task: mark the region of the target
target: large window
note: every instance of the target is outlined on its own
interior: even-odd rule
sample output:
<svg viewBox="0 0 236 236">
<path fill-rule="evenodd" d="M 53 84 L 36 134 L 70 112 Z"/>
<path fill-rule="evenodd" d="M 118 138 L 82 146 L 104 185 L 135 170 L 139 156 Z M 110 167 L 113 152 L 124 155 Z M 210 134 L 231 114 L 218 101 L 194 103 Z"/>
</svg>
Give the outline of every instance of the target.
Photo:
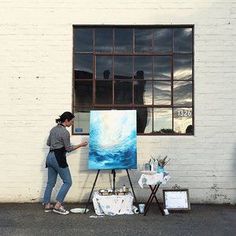
<svg viewBox="0 0 236 236">
<path fill-rule="evenodd" d="M 148 135 L 193 135 L 193 51 L 193 25 L 186 25 L 184 26 L 73 26 L 73 111 L 76 116 L 73 129 L 74 134 L 89 134 L 89 116 L 90 110 L 133 109 L 137 110 L 137 134 Z"/>
</svg>

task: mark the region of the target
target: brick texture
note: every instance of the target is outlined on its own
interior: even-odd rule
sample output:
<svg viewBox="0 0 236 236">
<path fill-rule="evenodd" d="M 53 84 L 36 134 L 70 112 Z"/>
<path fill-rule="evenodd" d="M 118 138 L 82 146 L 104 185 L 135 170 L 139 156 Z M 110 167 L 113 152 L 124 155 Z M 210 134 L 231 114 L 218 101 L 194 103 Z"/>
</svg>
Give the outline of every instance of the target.
<svg viewBox="0 0 236 236">
<path fill-rule="evenodd" d="M 175 24 L 195 24 L 195 89 L 194 93 L 195 103 L 195 137 L 159 137 L 138 136 L 138 161 L 139 167 L 149 159 L 151 155 L 167 155 L 171 160 L 167 167 L 172 177 L 168 184 L 162 187 L 171 187 L 175 185 L 189 188 L 191 202 L 200 203 L 236 203 L 236 92 L 236 42 L 236 0 L 228 0 L 193 1 L 185 0 L 151 0 L 145 1 L 137 0 L 101 1 L 84 0 L 36 1 L 24 0 L 20 1 L 0 0 L 0 120 L 1 137 L 0 142 L 0 161 L 1 165 L 0 178 L 0 202 L 36 202 L 41 201 L 46 182 L 47 171 L 44 167 L 45 157 L 48 150 L 45 143 L 50 129 L 54 124 L 55 118 L 65 110 L 71 110 L 72 96 L 72 24 L 79 24 Z M 87 199 L 96 174 L 87 170 L 88 147 L 69 154 L 68 158 L 74 183 L 65 201 L 83 201 Z M 130 171 L 131 176 L 138 198 L 144 200 L 150 192 L 138 188 L 137 181 L 140 175 L 139 171 Z M 111 186 L 112 178 L 109 172 L 102 172 L 98 179 L 97 188 Z M 117 172 L 117 186 L 128 183 L 125 171 Z M 72 136 L 72 142 L 76 144 L 86 137 Z M 59 181 L 56 190 L 61 185 Z"/>
</svg>

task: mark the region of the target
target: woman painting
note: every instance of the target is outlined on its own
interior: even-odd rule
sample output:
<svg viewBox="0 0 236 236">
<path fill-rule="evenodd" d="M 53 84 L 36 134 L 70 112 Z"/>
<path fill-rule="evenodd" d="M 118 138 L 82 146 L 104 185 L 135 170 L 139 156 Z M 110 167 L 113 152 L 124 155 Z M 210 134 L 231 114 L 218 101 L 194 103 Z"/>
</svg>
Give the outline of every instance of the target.
<svg viewBox="0 0 236 236">
<path fill-rule="evenodd" d="M 48 179 L 47 184 L 44 195 L 44 211 L 48 212 L 52 211 L 59 214 L 66 215 L 70 213 L 62 205 L 65 197 L 71 186 L 72 182 L 70 171 L 67 163 L 66 156 L 66 152 L 70 152 L 75 150 L 81 147 L 87 146 L 88 142 L 83 142 L 77 145 L 71 145 L 70 140 L 70 135 L 66 127 L 70 127 L 73 123 L 74 119 L 74 115 L 70 112 L 64 112 L 60 117 L 60 118 L 56 120 L 57 125 L 51 129 L 47 142 L 47 145 L 51 148 L 47 156 L 46 162 L 46 166 L 48 169 Z M 52 191 L 56 183 L 57 177 L 59 175 L 63 182 L 63 183 L 58 193 L 56 198 L 56 202 L 54 206 L 50 203 Z"/>
</svg>

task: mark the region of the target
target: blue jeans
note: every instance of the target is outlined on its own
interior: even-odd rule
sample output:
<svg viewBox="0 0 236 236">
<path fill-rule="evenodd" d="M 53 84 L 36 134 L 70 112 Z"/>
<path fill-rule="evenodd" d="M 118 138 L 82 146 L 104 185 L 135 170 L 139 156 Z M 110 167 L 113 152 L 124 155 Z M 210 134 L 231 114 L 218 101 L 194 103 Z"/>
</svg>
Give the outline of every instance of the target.
<svg viewBox="0 0 236 236">
<path fill-rule="evenodd" d="M 44 195 L 44 204 L 50 203 L 51 195 L 53 189 L 56 183 L 57 178 L 58 174 L 63 181 L 63 183 L 60 189 L 56 198 L 57 201 L 61 203 L 63 203 L 64 199 L 72 184 L 72 181 L 70 171 L 68 167 L 64 168 L 59 167 L 58 163 L 55 156 L 54 152 L 50 152 L 47 157 L 46 164 L 47 162 L 48 170 L 48 179 L 47 184 Z"/>
</svg>

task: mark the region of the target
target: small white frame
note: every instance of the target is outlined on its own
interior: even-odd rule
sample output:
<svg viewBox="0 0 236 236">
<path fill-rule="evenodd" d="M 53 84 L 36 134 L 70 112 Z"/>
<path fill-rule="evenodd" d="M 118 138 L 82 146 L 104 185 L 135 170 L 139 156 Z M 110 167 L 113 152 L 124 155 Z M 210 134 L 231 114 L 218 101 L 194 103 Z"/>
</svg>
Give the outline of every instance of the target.
<svg viewBox="0 0 236 236">
<path fill-rule="evenodd" d="M 164 209 L 173 210 L 190 210 L 189 193 L 188 189 L 163 189 L 163 199 Z"/>
</svg>

